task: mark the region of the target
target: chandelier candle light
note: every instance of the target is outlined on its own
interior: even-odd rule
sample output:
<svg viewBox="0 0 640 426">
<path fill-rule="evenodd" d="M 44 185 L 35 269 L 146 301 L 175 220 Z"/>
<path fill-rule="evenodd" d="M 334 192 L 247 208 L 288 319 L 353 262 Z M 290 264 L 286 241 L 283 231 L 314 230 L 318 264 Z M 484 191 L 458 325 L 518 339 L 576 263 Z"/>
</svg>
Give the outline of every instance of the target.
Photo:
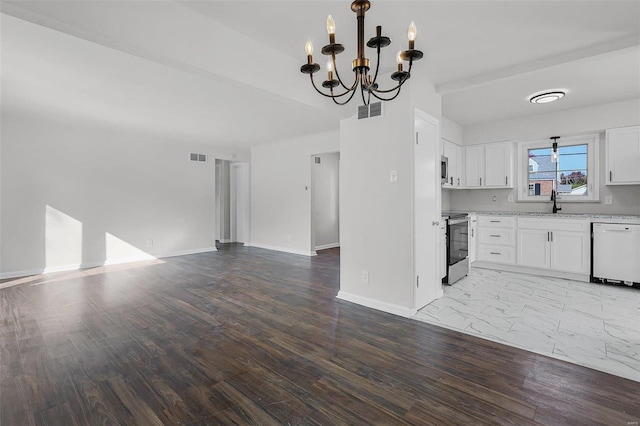
<svg viewBox="0 0 640 426">
<path fill-rule="evenodd" d="M 410 77 L 413 62 L 422 58 L 424 53 L 414 49 L 416 35 L 417 33 L 415 23 L 411 22 L 408 32 L 409 45 L 407 50 L 401 50 L 396 54 L 397 70 L 391 75 L 391 79 L 399 83 L 393 88 L 384 90 L 378 88 L 377 80 L 379 69 L 381 48 L 388 46 L 391 42 L 390 38 L 382 35 L 382 26 L 376 26 L 376 36 L 371 38 L 366 45 L 376 49 L 377 57 L 375 71 L 373 77 L 369 74 L 370 68 L 370 60 L 365 57 L 364 44 L 364 29 L 365 13 L 370 7 L 370 2 L 366 0 L 357 0 L 352 2 L 351 9 L 357 16 L 357 57 L 352 62 L 352 69 L 354 73 L 354 82 L 348 87 L 341 79 L 336 66 L 336 56 L 344 51 L 344 45 L 335 42 L 336 24 L 330 14 L 327 19 L 327 31 L 329 35 L 329 44 L 322 48 L 321 53 L 328 56 L 327 66 L 326 64 L 328 79 L 322 82 L 322 87 L 330 93 L 325 93 L 316 86 L 313 75 L 320 70 L 320 66 L 313 62 L 313 45 L 309 39 L 304 47 L 307 55 L 307 63 L 301 66 L 300 71 L 305 74 L 309 74 L 311 82 L 315 90 L 322 95 L 331 98 L 337 105 L 344 105 L 350 101 L 359 88 L 365 105 L 369 104 L 372 96 L 378 100 L 387 101 L 393 100 L 399 95 L 401 87 Z M 408 61 L 408 71 L 403 71 L 403 61 Z M 341 93 L 334 93 L 334 88 L 342 86 Z M 343 102 L 338 99 L 350 95 Z"/>
</svg>

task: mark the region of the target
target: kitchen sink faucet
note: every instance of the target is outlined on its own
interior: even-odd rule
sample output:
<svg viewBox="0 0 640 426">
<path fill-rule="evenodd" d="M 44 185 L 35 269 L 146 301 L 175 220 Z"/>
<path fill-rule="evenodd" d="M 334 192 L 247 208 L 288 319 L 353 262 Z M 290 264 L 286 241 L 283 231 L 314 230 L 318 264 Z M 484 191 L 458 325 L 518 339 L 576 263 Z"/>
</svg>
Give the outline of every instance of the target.
<svg viewBox="0 0 640 426">
<path fill-rule="evenodd" d="M 552 210 L 554 214 L 563 209 L 557 207 L 556 202 L 557 197 L 556 192 L 555 190 L 552 190 L 551 195 L 551 199 L 553 202 L 553 210 Z"/>
</svg>

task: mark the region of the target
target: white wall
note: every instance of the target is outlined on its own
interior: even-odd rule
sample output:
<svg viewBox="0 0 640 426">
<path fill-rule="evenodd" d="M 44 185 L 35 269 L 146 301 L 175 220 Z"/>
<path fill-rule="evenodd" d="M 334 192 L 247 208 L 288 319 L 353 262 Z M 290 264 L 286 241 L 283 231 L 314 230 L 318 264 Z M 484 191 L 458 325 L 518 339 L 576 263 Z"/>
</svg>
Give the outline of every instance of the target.
<svg viewBox="0 0 640 426">
<path fill-rule="evenodd" d="M 251 241 L 250 245 L 307 255 L 314 255 L 311 238 L 311 155 L 339 151 L 339 135 L 337 130 L 253 147 L 251 151 Z"/>
<path fill-rule="evenodd" d="M 231 240 L 234 242 L 246 243 L 250 241 L 249 236 L 250 232 L 250 214 L 249 195 L 250 191 L 249 184 L 249 163 L 245 162 L 231 162 L 230 188 L 231 198 L 230 202 L 231 206 L 230 212 L 231 226 Z"/>
<path fill-rule="evenodd" d="M 312 225 L 314 240 L 313 242 L 316 249 L 335 247 L 339 246 L 339 163 L 340 153 L 326 153 L 312 156 L 311 161 L 312 178 L 313 208 L 313 220 Z M 320 163 L 315 163 L 315 157 L 320 158 Z"/>
<path fill-rule="evenodd" d="M 463 144 L 463 129 L 460 125 L 448 118 L 442 115 L 441 122 L 441 137 L 451 142 L 461 145 Z"/>
<path fill-rule="evenodd" d="M 73 125 L 52 124 L 2 117 L 1 208 L 1 231 L 0 271 L 3 277 L 15 276 L 123 261 L 210 250 L 214 250 L 214 199 L 215 177 L 214 162 L 194 163 L 188 161 L 188 152 L 208 153 L 210 160 L 216 156 L 213 148 L 136 137 Z"/>
<path fill-rule="evenodd" d="M 412 172 L 413 164 L 413 107 L 417 106 L 432 116 L 440 117 L 440 96 L 436 94 L 431 83 L 417 75 L 408 82 L 404 90 L 396 100 L 384 104 L 384 117 L 361 120 L 352 118 L 341 121 L 340 158 L 340 212 L 341 280 L 339 297 L 372 307 L 402 315 L 410 315 L 414 293 L 413 210 Z M 398 183 L 390 183 L 390 171 L 398 171 Z M 362 271 L 369 271 L 369 283 L 363 282 Z M 437 141 L 434 147 L 434 153 L 439 151 Z"/>
<path fill-rule="evenodd" d="M 604 130 L 608 128 L 622 127 L 640 124 L 640 99 L 622 102 L 501 121 L 468 126 L 463 129 L 464 145 L 508 140 L 517 141 L 525 141 L 547 139 L 552 136 L 568 136 L 580 134 L 600 133 L 599 173 L 600 179 L 600 202 L 582 203 L 561 203 L 563 213 L 625 214 L 640 215 L 640 185 L 622 186 L 605 186 L 605 141 Z M 451 210 L 463 210 L 551 212 L 551 203 L 516 202 L 512 203 L 506 202 L 510 194 L 517 201 L 517 188 L 496 190 L 448 190 Z M 613 196 L 614 201 L 613 205 L 605 205 L 603 201 L 608 196 Z M 517 165 L 517 145 L 514 145 L 513 162 Z M 520 180 L 515 166 L 516 175 L 514 181 L 517 186 Z M 492 195 L 496 195 L 496 202 L 492 201 Z"/>
<path fill-rule="evenodd" d="M 494 142 L 508 140 L 531 140 L 544 139 L 554 136 L 572 135 L 580 133 L 596 133 L 608 128 L 629 126 L 638 124 L 640 117 L 640 99 L 590 107 L 567 110 L 554 113 L 542 114 L 500 121 L 467 126 L 463 127 L 463 144 L 467 145 L 488 142 Z"/>
</svg>

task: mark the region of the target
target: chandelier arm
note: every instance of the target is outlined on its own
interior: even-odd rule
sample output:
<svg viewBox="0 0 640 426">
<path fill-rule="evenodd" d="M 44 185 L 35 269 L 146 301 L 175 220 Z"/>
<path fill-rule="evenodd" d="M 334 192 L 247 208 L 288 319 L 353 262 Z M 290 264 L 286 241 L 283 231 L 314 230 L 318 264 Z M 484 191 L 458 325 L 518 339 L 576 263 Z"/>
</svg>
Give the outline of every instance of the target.
<svg viewBox="0 0 640 426">
<path fill-rule="evenodd" d="M 365 88 L 364 83 L 364 76 L 361 76 L 362 81 L 360 86 L 363 103 L 365 105 L 369 105 L 369 104 L 365 98 L 364 92 Z"/>
<path fill-rule="evenodd" d="M 332 59 L 334 71 L 338 81 L 343 88 L 349 91 L 353 91 L 356 87 L 358 82 L 357 74 L 353 84 L 350 88 L 345 85 L 340 77 L 337 67 L 336 58 L 335 59 L 335 54 L 332 54 Z"/>
<path fill-rule="evenodd" d="M 377 50 L 376 68 L 375 71 L 374 76 L 369 87 L 366 88 L 370 90 L 373 88 L 377 79 L 379 70 L 380 62 L 380 45 L 378 45 Z M 372 89 L 372 90 L 376 90 L 374 89 Z"/>
<path fill-rule="evenodd" d="M 329 95 L 325 93 L 318 89 L 313 78 L 313 74 L 309 74 L 310 76 L 311 81 L 312 85 L 316 91 L 320 94 L 325 97 L 332 98 L 338 98 L 343 96 L 349 93 L 349 91 L 347 91 L 341 94 L 335 95 Z"/>
<path fill-rule="evenodd" d="M 407 76 L 399 82 L 399 84 L 393 88 L 385 90 L 379 89 L 373 89 L 374 92 L 379 93 L 389 93 L 394 92 L 394 91 L 399 89 L 407 80 L 409 80 L 411 68 L 412 68 L 412 60 L 410 60 L 409 63 L 409 69 L 407 72 Z"/>
<path fill-rule="evenodd" d="M 336 104 L 341 106 L 345 105 L 349 102 L 350 102 L 353 97 L 357 91 L 358 90 L 351 90 L 351 94 L 347 100 L 343 102 L 341 102 L 337 101 L 336 97 L 333 97 L 332 99 Z"/>
<path fill-rule="evenodd" d="M 399 85 L 396 89 L 397 91 L 395 95 L 394 95 L 390 98 L 384 98 L 377 95 L 373 92 L 369 92 L 377 99 L 383 101 L 389 101 L 393 100 L 400 94 L 401 88 Z"/>
</svg>

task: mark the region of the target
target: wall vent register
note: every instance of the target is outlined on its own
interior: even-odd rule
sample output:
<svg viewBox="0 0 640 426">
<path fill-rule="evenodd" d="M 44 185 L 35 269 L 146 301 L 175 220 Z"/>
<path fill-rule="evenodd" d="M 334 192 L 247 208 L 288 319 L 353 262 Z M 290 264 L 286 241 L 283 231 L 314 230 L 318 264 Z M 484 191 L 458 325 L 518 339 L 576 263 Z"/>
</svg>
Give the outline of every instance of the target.
<svg viewBox="0 0 640 426">
<path fill-rule="evenodd" d="M 207 154 L 191 153 L 189 155 L 189 160 L 193 162 L 207 162 Z"/>
<path fill-rule="evenodd" d="M 376 102 L 368 105 L 364 105 L 358 106 L 358 119 L 363 119 L 382 116 L 383 112 L 382 102 Z"/>
</svg>

